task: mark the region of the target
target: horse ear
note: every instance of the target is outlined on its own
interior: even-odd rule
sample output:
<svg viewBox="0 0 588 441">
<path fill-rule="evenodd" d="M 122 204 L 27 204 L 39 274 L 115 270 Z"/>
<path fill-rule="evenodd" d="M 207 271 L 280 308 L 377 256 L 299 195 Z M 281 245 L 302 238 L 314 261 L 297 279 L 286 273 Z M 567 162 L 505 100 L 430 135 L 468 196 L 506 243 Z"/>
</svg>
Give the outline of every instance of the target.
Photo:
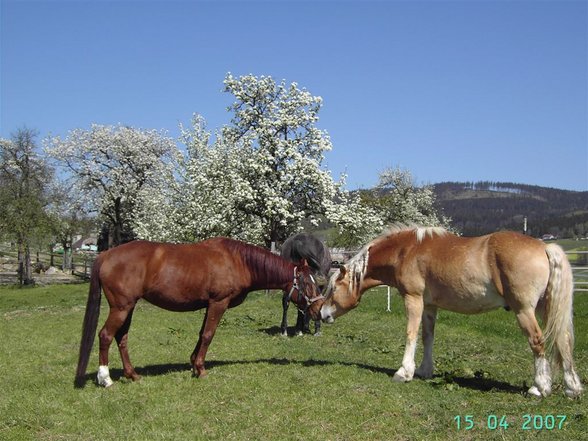
<svg viewBox="0 0 588 441">
<path fill-rule="evenodd" d="M 300 262 L 300 265 L 298 266 L 304 267 L 308 267 L 308 265 L 307 260 L 303 258 Z"/>
<path fill-rule="evenodd" d="M 338 280 L 340 280 L 344 278 L 347 271 L 346 267 L 344 265 L 340 265 L 339 268 L 339 273 Z"/>
</svg>

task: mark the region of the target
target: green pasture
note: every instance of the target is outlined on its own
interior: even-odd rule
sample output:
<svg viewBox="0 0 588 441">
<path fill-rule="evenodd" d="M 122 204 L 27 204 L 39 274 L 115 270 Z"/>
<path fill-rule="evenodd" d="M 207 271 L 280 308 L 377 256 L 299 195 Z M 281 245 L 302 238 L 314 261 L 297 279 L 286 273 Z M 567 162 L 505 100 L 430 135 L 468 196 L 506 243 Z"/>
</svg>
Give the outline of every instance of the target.
<svg viewBox="0 0 588 441">
<path fill-rule="evenodd" d="M 278 332 L 281 310 L 280 293 L 253 292 L 244 304 L 226 313 L 207 356 L 208 378 L 192 378 L 188 362 L 204 313 L 171 313 L 141 302 L 135 313 L 129 341 L 131 358 L 143 378 L 137 384 L 121 379 L 121 364 L 115 345 L 111 349 L 111 372 L 116 385 L 109 389 L 97 388 L 92 380 L 82 389 L 74 389 L 73 384 L 87 285 L 24 289 L 0 288 L 0 440 L 318 440 L 389 440 L 586 439 L 588 430 L 588 408 L 585 395 L 576 401 L 565 398 L 558 374 L 552 397 L 540 400 L 525 396 L 532 379 L 532 354 L 511 313 L 501 310 L 478 316 L 464 316 L 440 311 L 435 342 L 436 377 L 425 381 L 417 379 L 407 384 L 392 383 L 392 375 L 401 362 L 404 343 L 404 315 L 399 296 L 393 296 L 392 312 L 386 312 L 386 290 L 382 288 L 367 292 L 358 308 L 329 325 L 323 325 L 323 336 L 281 337 Z M 588 380 L 588 295 L 578 294 L 575 299 L 576 365 L 586 388 Z M 89 373 L 94 379 L 97 367 L 97 349 L 95 344 Z M 100 326 L 106 317 L 106 304 L 103 300 Z M 296 321 L 291 307 L 290 322 Z"/>
</svg>

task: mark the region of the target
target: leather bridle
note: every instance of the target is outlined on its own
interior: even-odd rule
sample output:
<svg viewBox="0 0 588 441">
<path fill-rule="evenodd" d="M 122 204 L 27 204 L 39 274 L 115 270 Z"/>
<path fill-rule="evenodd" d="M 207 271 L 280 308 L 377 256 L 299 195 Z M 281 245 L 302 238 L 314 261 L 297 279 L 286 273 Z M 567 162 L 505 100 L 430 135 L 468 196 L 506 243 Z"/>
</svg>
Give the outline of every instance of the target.
<svg viewBox="0 0 588 441">
<path fill-rule="evenodd" d="M 292 286 L 287 296 L 287 301 L 289 302 L 295 289 L 298 293 L 296 305 L 299 310 L 304 313 L 309 309 L 311 305 L 317 301 L 325 299 L 325 297 L 321 294 L 315 297 L 308 297 L 306 293 L 305 287 L 305 283 L 303 278 L 303 274 L 298 274 L 298 267 L 294 267 L 294 275 L 293 279 Z M 301 297 L 305 300 L 306 304 L 304 308 L 301 307 L 299 301 Z M 313 276 L 310 274 L 311 281 L 316 287 L 316 283 Z"/>
</svg>

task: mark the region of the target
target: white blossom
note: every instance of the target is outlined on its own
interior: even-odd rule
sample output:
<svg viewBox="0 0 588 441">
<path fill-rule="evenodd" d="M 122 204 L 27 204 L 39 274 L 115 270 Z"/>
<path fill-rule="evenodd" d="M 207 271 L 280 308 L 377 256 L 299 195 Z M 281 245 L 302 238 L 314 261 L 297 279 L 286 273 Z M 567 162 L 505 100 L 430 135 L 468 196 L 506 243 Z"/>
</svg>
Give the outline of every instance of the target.
<svg viewBox="0 0 588 441">
<path fill-rule="evenodd" d="M 162 193 L 171 179 L 175 163 L 178 159 L 178 152 L 174 141 L 163 133 L 153 130 L 141 130 L 124 126 L 112 126 L 92 125 L 90 130 L 78 129 L 72 130 L 64 140 L 59 137 L 48 138 L 45 142 L 46 152 L 66 167 L 71 185 L 71 192 L 83 198 L 83 205 L 87 211 L 96 213 L 113 227 L 115 236 L 121 236 L 123 229 L 131 229 L 136 209 L 152 196 L 156 197 Z M 121 237 L 115 237 L 115 243 L 119 241 Z"/>
</svg>

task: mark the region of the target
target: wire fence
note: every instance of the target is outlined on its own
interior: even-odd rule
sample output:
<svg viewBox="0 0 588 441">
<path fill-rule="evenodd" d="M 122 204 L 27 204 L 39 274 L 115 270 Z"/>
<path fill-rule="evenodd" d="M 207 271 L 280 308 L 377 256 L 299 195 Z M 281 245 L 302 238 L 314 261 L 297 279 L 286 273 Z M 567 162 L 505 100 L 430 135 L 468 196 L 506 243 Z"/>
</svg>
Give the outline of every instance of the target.
<svg viewBox="0 0 588 441">
<path fill-rule="evenodd" d="M 92 265 L 96 257 L 97 253 L 88 251 L 76 251 L 67 256 L 62 252 L 51 252 L 35 251 L 31 255 L 32 276 L 35 282 L 50 283 L 52 278 L 54 282 L 68 282 L 64 277 L 71 279 L 79 278 L 82 280 L 89 279 L 91 271 Z M 13 248 L 9 246 L 0 246 L 0 256 L 1 260 L 0 277 L 0 284 L 14 284 L 19 282 L 19 273 L 23 270 L 19 267 L 18 256 L 18 252 Z"/>
</svg>

